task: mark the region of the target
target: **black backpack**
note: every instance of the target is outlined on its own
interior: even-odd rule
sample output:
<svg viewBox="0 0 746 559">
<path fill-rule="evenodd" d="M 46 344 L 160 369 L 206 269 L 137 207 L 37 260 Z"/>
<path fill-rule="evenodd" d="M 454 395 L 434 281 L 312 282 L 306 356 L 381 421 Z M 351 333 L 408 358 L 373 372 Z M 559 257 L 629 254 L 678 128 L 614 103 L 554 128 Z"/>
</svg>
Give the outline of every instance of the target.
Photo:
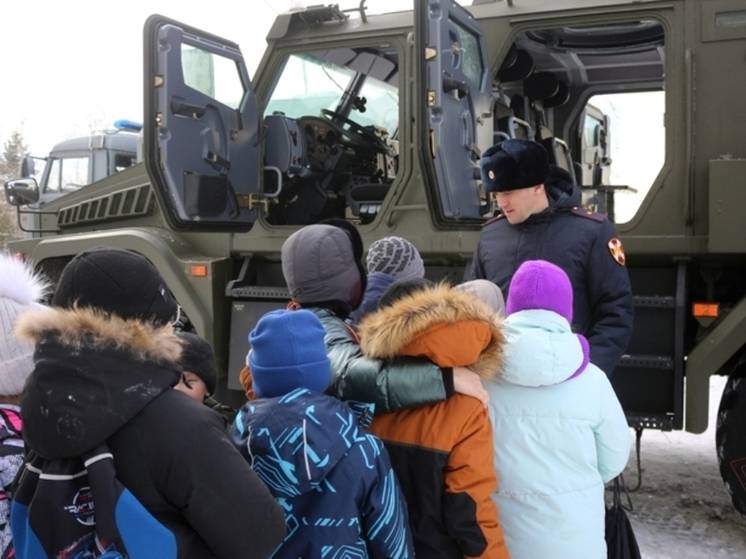
<svg viewBox="0 0 746 559">
<path fill-rule="evenodd" d="M 623 481 L 619 475 L 613 482 L 613 498 L 611 506 L 606 509 L 605 522 L 605 536 L 607 547 L 607 559 L 641 559 L 639 547 L 626 511 L 632 509 L 628 492 L 629 507 L 625 508 L 622 502 L 622 492 L 626 492 L 626 487 L 623 487 Z"/>
<path fill-rule="evenodd" d="M 174 534 L 152 516 L 136 498 L 116 478 L 113 455 L 106 445 L 101 445 L 81 458 L 46 460 L 31 452 L 23 471 L 18 478 L 11 507 L 11 524 L 16 559 L 96 559 L 143 558 L 168 559 L 177 558 L 177 546 Z"/>
</svg>

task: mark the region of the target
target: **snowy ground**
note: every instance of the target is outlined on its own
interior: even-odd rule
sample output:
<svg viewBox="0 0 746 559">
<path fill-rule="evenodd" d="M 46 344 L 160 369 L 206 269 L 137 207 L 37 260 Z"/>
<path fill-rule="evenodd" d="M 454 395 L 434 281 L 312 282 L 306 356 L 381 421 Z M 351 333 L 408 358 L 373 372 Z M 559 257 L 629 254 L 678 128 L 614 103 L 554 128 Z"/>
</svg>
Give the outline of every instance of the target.
<svg viewBox="0 0 746 559">
<path fill-rule="evenodd" d="M 715 450 L 715 418 L 725 379 L 714 376 L 711 382 L 710 420 L 708 429 L 703 435 L 694 435 L 684 432 L 671 432 L 645 431 L 642 440 L 642 456 L 643 484 L 641 489 L 632 495 L 634 511 L 630 516 L 640 546 L 643 559 L 727 559 L 746 558 L 746 520 L 735 512 L 720 478 Z M 636 483 L 636 471 L 633 452 L 625 475 L 628 485 Z"/>
</svg>

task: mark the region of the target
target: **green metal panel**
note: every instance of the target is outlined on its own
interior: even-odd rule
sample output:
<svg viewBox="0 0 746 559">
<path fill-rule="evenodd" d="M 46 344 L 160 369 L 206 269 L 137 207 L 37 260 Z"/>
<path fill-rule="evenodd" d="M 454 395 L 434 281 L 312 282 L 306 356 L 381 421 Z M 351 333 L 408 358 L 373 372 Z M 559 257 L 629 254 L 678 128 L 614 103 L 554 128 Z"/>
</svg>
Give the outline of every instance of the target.
<svg viewBox="0 0 746 559">
<path fill-rule="evenodd" d="M 746 234 L 744 234 L 744 215 L 746 215 L 746 159 L 720 159 L 709 161 L 709 229 L 708 250 L 712 253 L 746 253 Z"/>
<path fill-rule="evenodd" d="M 222 292 L 227 276 L 230 272 L 227 268 L 228 259 L 219 257 L 208 257 L 195 251 L 191 246 L 165 229 L 153 228 L 125 228 L 57 237 L 48 237 L 39 241 L 19 243 L 16 249 L 24 251 L 31 260 L 38 263 L 46 259 L 75 254 L 87 249 L 99 246 L 127 249 L 140 253 L 151 261 L 163 277 L 167 285 L 189 317 L 198 332 L 211 342 L 221 346 L 225 333 L 221 325 L 215 330 L 214 317 L 217 311 L 224 312 Z M 208 265 L 208 277 L 196 278 L 189 275 L 189 266 L 193 261 Z"/>
<path fill-rule="evenodd" d="M 701 433 L 706 430 L 708 423 L 709 385 L 709 377 L 720 369 L 746 342 L 746 297 L 743 297 L 738 303 L 720 323 L 689 353 L 686 365 L 686 396 L 685 429 L 690 432 Z"/>
</svg>

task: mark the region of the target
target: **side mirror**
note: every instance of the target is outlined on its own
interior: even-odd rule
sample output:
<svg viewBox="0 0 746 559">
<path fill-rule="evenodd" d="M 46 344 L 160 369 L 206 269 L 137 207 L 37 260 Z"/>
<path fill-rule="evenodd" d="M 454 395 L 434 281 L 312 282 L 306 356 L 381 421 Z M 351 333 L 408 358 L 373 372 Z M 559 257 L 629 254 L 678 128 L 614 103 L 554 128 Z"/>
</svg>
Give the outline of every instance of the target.
<svg viewBox="0 0 746 559">
<path fill-rule="evenodd" d="M 8 181 L 4 183 L 5 195 L 9 204 L 17 207 L 34 203 L 38 201 L 39 197 L 39 190 L 37 182 L 34 178 L 23 178 Z"/>
<path fill-rule="evenodd" d="M 33 157 L 29 155 L 25 155 L 22 160 L 20 172 L 22 177 L 30 177 L 35 175 L 35 162 Z"/>
</svg>

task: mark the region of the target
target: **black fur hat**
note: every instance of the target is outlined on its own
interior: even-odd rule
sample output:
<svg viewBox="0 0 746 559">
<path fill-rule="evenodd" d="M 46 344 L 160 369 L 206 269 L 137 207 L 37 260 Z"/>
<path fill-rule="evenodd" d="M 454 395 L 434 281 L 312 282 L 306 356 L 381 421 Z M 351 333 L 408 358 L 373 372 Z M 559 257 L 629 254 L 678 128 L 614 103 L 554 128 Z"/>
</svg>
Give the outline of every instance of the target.
<svg viewBox="0 0 746 559">
<path fill-rule="evenodd" d="M 544 183 L 549 171 L 549 162 L 548 155 L 544 147 L 536 142 L 516 139 L 510 139 L 495 145 L 484 152 L 480 160 L 481 178 L 486 192 L 499 192 L 531 187 Z"/>
</svg>

